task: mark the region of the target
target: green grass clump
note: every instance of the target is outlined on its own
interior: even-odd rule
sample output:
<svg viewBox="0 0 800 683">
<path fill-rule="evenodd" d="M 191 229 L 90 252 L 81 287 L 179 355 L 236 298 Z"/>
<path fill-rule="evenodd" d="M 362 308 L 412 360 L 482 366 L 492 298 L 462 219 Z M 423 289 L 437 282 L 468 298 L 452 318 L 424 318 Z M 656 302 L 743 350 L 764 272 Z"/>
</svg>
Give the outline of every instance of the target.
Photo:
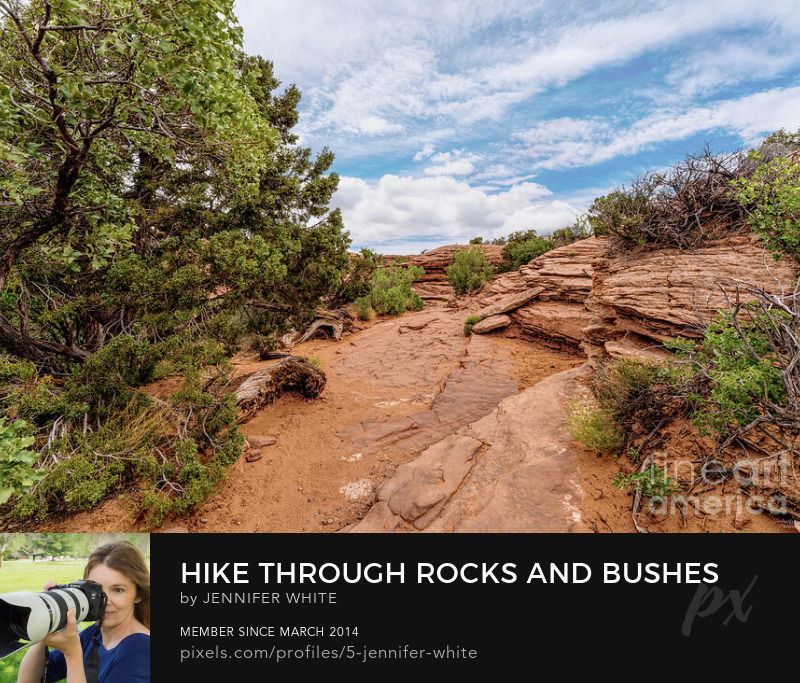
<svg viewBox="0 0 800 683">
<path fill-rule="evenodd" d="M 568 417 L 568 426 L 569 432 L 573 439 L 600 453 L 613 454 L 617 453 L 624 447 L 625 441 L 624 434 L 613 418 L 594 401 L 587 402 L 572 402 Z"/>
<path fill-rule="evenodd" d="M 465 322 L 463 330 L 464 336 L 471 336 L 473 326 L 478 323 L 482 319 L 480 315 L 473 315 L 468 316 Z"/>
</svg>

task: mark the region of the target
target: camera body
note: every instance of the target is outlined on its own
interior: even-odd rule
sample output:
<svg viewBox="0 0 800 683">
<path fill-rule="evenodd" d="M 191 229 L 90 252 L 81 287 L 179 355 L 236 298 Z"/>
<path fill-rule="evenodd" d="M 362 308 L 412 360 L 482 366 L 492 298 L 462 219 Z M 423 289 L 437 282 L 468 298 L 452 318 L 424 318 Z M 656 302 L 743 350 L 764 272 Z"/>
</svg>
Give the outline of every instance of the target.
<svg viewBox="0 0 800 683">
<path fill-rule="evenodd" d="M 103 615 L 107 601 L 107 597 L 99 584 L 93 581 L 84 579 L 80 579 L 66 584 L 56 585 L 49 592 L 58 590 L 61 591 L 66 591 L 68 595 L 75 595 L 70 589 L 79 590 L 85 598 L 87 603 L 87 612 L 82 618 L 78 618 L 79 610 L 77 604 L 74 607 L 77 621 L 96 621 L 101 619 Z M 69 604 L 68 608 L 74 606 Z"/>
<path fill-rule="evenodd" d="M 30 643 L 38 642 L 48 635 L 64 628 L 67 622 L 67 611 L 73 608 L 77 622 L 101 620 L 105 610 L 107 598 L 100 585 L 93 581 L 81 579 L 65 584 L 55 586 L 49 590 L 37 593 L 31 592 L 21 592 L 0 594 L 0 658 L 18 650 Z"/>
</svg>

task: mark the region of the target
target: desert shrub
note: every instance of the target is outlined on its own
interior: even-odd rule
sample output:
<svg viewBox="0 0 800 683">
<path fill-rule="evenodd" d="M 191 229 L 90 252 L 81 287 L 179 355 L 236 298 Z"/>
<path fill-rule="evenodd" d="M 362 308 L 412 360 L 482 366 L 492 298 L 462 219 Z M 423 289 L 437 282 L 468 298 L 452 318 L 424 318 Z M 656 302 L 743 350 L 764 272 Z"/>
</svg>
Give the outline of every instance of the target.
<svg viewBox="0 0 800 683">
<path fill-rule="evenodd" d="M 592 393 L 600 408 L 619 425 L 629 426 L 634 419 L 640 422 L 645 429 L 652 429 L 657 424 L 662 403 L 662 398 L 655 389 L 666 381 L 666 369 L 662 366 L 631 359 L 619 359 L 601 363 L 596 367 L 591 384 Z"/>
<path fill-rule="evenodd" d="M 632 440 L 632 427 L 636 423 L 640 431 L 651 431 L 676 407 L 671 400 L 676 393 L 670 386 L 671 370 L 667 367 L 629 359 L 608 360 L 597 366 L 590 385 L 592 396 L 591 401 L 575 403 L 570 406 L 569 423 L 570 432 L 573 437 L 594 450 L 606 453 L 619 453 Z"/>
<path fill-rule="evenodd" d="M 690 340 L 677 340 L 670 345 L 684 361 L 688 361 L 692 374 L 685 393 L 692 410 L 693 420 L 705 433 L 714 432 L 723 433 L 746 428 L 758 422 L 770 423 L 787 428 L 800 428 L 800 406 L 797 389 L 800 379 L 793 360 L 800 351 L 796 343 L 799 317 L 797 310 L 770 307 L 763 303 L 750 302 L 724 312 L 705 330 L 703 339 L 696 343 Z"/>
<path fill-rule="evenodd" d="M 354 302 L 357 317 L 363 321 L 373 320 L 376 314 L 374 309 L 373 309 L 370 296 L 358 297 Z"/>
<path fill-rule="evenodd" d="M 667 475 L 664 469 L 652 465 L 645 470 L 625 475 L 621 473 L 611 482 L 614 486 L 623 490 L 636 490 L 648 497 L 655 497 L 664 498 L 671 496 L 680 491 L 680 486 L 677 481 Z"/>
<path fill-rule="evenodd" d="M 416 292 L 412 292 L 411 298 L 409 300 L 407 305 L 408 309 L 412 311 L 417 312 L 423 309 L 425 305 L 423 300 Z"/>
<path fill-rule="evenodd" d="M 526 264 L 533 259 L 553 249 L 555 245 L 554 239 L 550 237 L 539 237 L 534 229 L 513 232 L 508 237 L 503 250 L 504 265 L 509 269 L 514 269 Z"/>
<path fill-rule="evenodd" d="M 469 242 L 470 245 L 480 245 L 484 243 L 484 239 L 480 236 L 477 236 L 470 239 Z"/>
<path fill-rule="evenodd" d="M 411 289 L 412 282 L 424 274 L 424 269 L 415 266 L 403 267 L 394 265 L 377 269 L 372 276 L 370 284 L 369 302 L 374 311 L 380 314 L 400 315 L 407 310 L 419 310 L 423 307 L 421 298 Z M 357 309 L 365 310 L 365 301 L 356 304 Z"/>
<path fill-rule="evenodd" d="M 580 216 L 572 225 L 556 230 L 550 236 L 553 242 L 554 248 L 565 246 L 579 240 L 586 239 L 592 235 L 592 231 L 591 226 L 586 216 Z"/>
<path fill-rule="evenodd" d="M 182 358 L 180 364 L 184 377 L 183 386 L 166 402 L 154 399 L 127 385 L 103 405 L 102 418 L 93 401 L 81 389 L 76 396 L 69 380 L 62 389 L 43 379 L 36 383 L 53 393 L 51 399 L 63 406 L 57 415 L 50 412 L 45 420 L 39 413 L 46 435 L 33 457 L 39 468 L 39 478 L 24 497 L 10 500 L 0 510 L 0 515 L 26 524 L 55 515 L 90 509 L 109 496 L 133 488 L 144 493 L 140 502 L 147 521 L 157 519 L 149 513 L 149 505 L 157 497 L 159 514 L 185 511 L 198 502 L 224 477 L 225 468 L 239 456 L 243 440 L 236 426 L 238 411 L 234 396 L 221 388 L 215 395 L 214 386 L 223 387 L 227 377 L 219 368 L 209 377 L 200 368 L 187 365 L 189 358 Z M 11 404 L 15 410 L 26 403 L 24 399 Z M 193 454 L 203 453 L 199 465 Z M 89 404 L 69 401 L 89 399 Z M 124 405 L 121 397 L 129 397 Z"/>
<path fill-rule="evenodd" d="M 747 213 L 747 220 L 753 231 L 760 235 L 775 257 L 786 254 L 800 262 L 800 151 L 800 131 L 790 135 L 782 131 L 767 138 L 759 149 L 750 153 L 750 160 L 757 166 L 753 172 L 732 182 L 735 196 Z"/>
<path fill-rule="evenodd" d="M 465 249 L 459 250 L 454 254 L 454 261 L 446 270 L 448 280 L 453 287 L 457 294 L 465 294 L 479 289 L 487 282 L 494 272 L 492 265 L 478 244 Z"/>
<path fill-rule="evenodd" d="M 666 173 L 652 173 L 639 178 L 628 188 L 623 187 L 595 200 L 588 212 L 587 217 L 594 234 L 616 237 L 623 248 L 645 245 L 659 245 L 690 249 L 708 240 L 723 236 L 744 227 L 744 209 L 730 191 L 730 183 L 748 172 L 749 167 L 746 156 L 740 153 L 716 155 L 706 148 L 701 154 L 689 156 Z"/>
<path fill-rule="evenodd" d="M 482 320 L 481 315 L 471 315 L 466 318 L 463 330 L 464 336 L 471 336 L 473 326 Z"/>
<path fill-rule="evenodd" d="M 610 414 L 604 410 L 594 401 L 574 402 L 569 405 L 568 424 L 569 432 L 573 439 L 582 443 L 592 450 L 602 453 L 613 454 L 618 453 L 624 447 L 625 437 L 622 431 Z"/>
</svg>

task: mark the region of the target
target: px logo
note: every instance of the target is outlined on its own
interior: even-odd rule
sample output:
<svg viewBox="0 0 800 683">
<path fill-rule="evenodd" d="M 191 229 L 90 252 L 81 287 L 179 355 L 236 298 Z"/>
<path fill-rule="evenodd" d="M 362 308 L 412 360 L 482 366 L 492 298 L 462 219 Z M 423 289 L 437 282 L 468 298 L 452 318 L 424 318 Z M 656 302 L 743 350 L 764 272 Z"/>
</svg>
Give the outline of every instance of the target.
<svg viewBox="0 0 800 683">
<path fill-rule="evenodd" d="M 681 634 L 687 637 L 691 635 L 693 625 L 696 618 L 706 618 L 718 613 L 725 607 L 729 610 L 723 622 L 724 627 L 728 625 L 734 617 L 741 623 L 746 623 L 752 611 L 752 606 L 745 609 L 745 600 L 758 579 L 758 575 L 754 575 L 753 579 L 744 591 L 732 590 L 727 594 L 717 586 L 700 585 L 697 590 L 690 604 L 684 619 Z"/>
</svg>

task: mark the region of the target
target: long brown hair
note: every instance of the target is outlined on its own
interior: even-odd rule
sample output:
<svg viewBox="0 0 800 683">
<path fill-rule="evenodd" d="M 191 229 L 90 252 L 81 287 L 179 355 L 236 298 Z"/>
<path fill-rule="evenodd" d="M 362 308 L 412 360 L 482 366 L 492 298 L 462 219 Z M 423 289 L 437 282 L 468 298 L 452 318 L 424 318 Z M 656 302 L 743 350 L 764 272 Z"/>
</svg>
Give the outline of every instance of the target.
<svg viewBox="0 0 800 683">
<path fill-rule="evenodd" d="M 95 549 L 89 558 L 84 573 L 84 578 L 87 578 L 90 572 L 95 566 L 102 564 L 122 573 L 132 581 L 136 588 L 136 595 L 139 600 L 134 606 L 134 617 L 146 627 L 150 629 L 151 598 L 150 575 L 143 556 L 136 546 L 128 541 L 118 541 L 105 544 Z"/>
</svg>

